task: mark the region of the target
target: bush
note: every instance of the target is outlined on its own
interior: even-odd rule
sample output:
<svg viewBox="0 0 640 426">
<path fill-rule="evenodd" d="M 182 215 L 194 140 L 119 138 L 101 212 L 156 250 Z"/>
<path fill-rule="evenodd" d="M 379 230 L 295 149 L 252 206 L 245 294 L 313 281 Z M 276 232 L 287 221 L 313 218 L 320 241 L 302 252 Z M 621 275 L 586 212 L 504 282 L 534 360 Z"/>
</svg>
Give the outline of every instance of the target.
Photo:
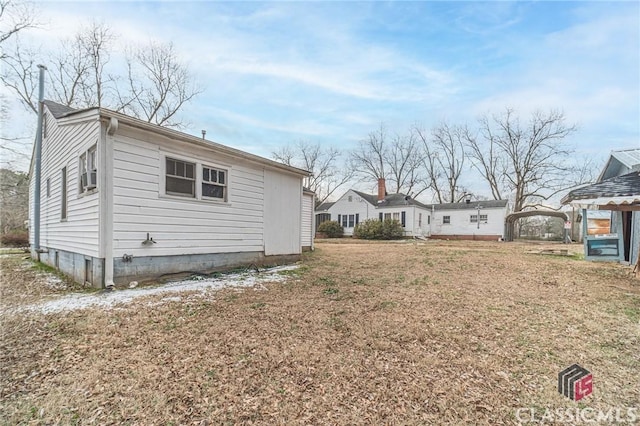
<svg viewBox="0 0 640 426">
<path fill-rule="evenodd" d="M 317 232 L 326 234 L 327 238 L 339 238 L 343 236 L 343 229 L 341 225 L 336 221 L 325 221 L 320 224 L 318 228 Z"/>
<path fill-rule="evenodd" d="M 389 240 L 402 238 L 404 234 L 401 223 L 396 220 L 387 220 L 381 221 L 374 219 L 368 219 L 356 226 L 354 232 L 354 236 L 361 239 L 380 240 Z"/>
<path fill-rule="evenodd" d="M 0 237 L 0 241 L 3 247 L 8 247 L 21 247 L 20 248 L 29 246 L 29 240 L 27 232 L 14 232 L 10 233 L 4 234 Z"/>
</svg>

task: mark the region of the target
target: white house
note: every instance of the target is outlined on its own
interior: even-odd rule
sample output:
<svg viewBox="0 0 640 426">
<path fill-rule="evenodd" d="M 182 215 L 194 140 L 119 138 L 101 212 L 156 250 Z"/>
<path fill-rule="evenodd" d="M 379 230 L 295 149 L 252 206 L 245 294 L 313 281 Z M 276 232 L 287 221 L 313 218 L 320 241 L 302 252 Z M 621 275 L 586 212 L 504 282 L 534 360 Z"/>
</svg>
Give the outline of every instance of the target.
<svg viewBox="0 0 640 426">
<path fill-rule="evenodd" d="M 434 211 L 431 233 L 431 238 L 447 239 L 486 240 L 495 241 L 504 237 L 505 219 L 508 213 L 508 200 L 488 200 L 486 201 L 478 201 L 457 203 L 437 204 L 433 205 Z"/>
<path fill-rule="evenodd" d="M 30 192 L 31 256 L 59 269 L 76 280 L 98 286 L 106 286 L 186 271 L 207 271 L 244 264 L 273 263 L 299 258 L 303 246 L 313 247 L 313 194 L 303 190 L 302 182 L 308 172 L 216 143 L 146 122 L 103 108 L 76 110 L 45 100 L 41 162 L 40 227 L 35 230 L 35 179 L 31 172 Z M 38 233 L 39 244 L 34 240 Z"/>
<path fill-rule="evenodd" d="M 316 210 L 316 220 L 318 224 L 327 220 L 334 220 L 342 225 L 345 236 L 352 236 L 356 224 L 367 219 L 396 219 L 402 224 L 405 237 L 425 237 L 455 239 L 473 239 L 496 240 L 503 237 L 505 220 L 508 210 L 508 202 L 504 200 L 427 205 L 419 202 L 404 194 L 387 194 L 384 179 L 378 181 L 378 195 L 372 195 L 350 189 L 335 202 L 321 204 Z"/>
</svg>

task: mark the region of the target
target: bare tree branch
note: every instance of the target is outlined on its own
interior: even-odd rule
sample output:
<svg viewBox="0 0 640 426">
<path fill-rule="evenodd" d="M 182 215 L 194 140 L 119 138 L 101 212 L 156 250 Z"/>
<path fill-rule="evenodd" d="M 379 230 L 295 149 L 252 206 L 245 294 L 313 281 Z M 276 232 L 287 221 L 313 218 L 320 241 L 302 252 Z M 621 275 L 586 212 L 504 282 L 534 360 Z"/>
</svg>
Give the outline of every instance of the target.
<svg viewBox="0 0 640 426">
<path fill-rule="evenodd" d="M 304 185 L 308 188 L 316 193 L 316 201 L 319 205 L 330 197 L 353 177 L 353 173 L 351 169 L 346 167 L 340 167 L 340 160 L 341 154 L 339 150 L 333 147 L 324 146 L 303 141 L 301 141 L 291 146 L 285 146 L 273 153 L 273 158 L 285 164 L 310 171 L 312 175 L 305 179 Z"/>
<path fill-rule="evenodd" d="M 175 114 L 188 102 L 202 91 L 193 81 L 193 77 L 185 65 L 180 62 L 172 44 L 149 43 L 149 45 L 135 49 L 127 58 L 128 72 L 127 78 L 129 91 L 128 95 L 121 95 L 122 104 L 120 110 L 152 123 L 168 126 L 181 127 L 182 123 L 174 119 Z"/>
<path fill-rule="evenodd" d="M 23 30 L 36 27 L 39 25 L 36 18 L 37 14 L 31 2 L 18 2 L 10 0 L 0 0 L 0 59 L 4 59 L 6 54 L 5 49 L 5 43 L 19 34 Z"/>
</svg>

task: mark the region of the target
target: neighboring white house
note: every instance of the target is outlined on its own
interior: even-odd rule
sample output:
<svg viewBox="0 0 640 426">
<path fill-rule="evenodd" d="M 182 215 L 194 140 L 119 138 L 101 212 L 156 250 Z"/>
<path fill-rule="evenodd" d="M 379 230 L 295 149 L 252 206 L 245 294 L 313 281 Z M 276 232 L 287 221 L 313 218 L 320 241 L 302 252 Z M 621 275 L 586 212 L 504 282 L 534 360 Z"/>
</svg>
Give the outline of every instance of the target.
<svg viewBox="0 0 640 426">
<path fill-rule="evenodd" d="M 188 271 L 205 271 L 245 264 L 283 261 L 300 257 L 303 246 L 313 247 L 313 214 L 308 201 L 313 205 L 313 194 L 303 193 L 302 181 L 308 172 L 219 144 L 146 122 L 103 108 L 76 110 L 45 100 L 42 150 L 39 247 L 34 247 L 34 181 L 32 172 L 30 186 L 30 234 L 32 256 L 59 269 L 78 281 L 103 286 Z"/>
<path fill-rule="evenodd" d="M 508 200 L 488 200 L 486 201 L 479 201 L 456 203 L 438 204 L 432 205 L 435 211 L 431 231 L 432 238 L 451 239 L 496 240 L 504 238 L 505 220 L 508 213 Z"/>
<path fill-rule="evenodd" d="M 503 237 L 505 218 L 508 212 L 508 202 L 504 200 L 427 205 L 419 202 L 404 194 L 387 194 L 384 179 L 378 181 L 378 195 L 367 194 L 351 189 L 334 202 L 322 204 L 316 208 L 316 220 L 318 224 L 327 220 L 334 220 L 342 225 L 345 236 L 353 236 L 355 225 L 367 219 L 396 219 L 403 225 L 405 237 L 424 237 L 458 239 L 473 239 L 496 240 Z"/>
</svg>

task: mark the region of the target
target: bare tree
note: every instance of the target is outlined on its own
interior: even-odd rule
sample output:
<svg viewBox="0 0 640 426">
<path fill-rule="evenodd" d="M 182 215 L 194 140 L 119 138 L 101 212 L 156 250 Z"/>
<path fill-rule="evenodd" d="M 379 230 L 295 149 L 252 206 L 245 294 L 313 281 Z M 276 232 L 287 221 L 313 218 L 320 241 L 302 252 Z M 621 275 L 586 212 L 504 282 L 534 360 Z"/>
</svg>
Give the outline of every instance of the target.
<svg viewBox="0 0 640 426">
<path fill-rule="evenodd" d="M 60 50 L 43 55 L 33 49 L 25 48 L 17 41 L 14 52 L 2 58 L 4 64 L 0 79 L 15 95 L 29 111 L 37 112 L 37 94 L 38 74 L 35 64 L 40 62 L 48 64 L 50 83 L 48 90 L 50 99 L 70 107 L 104 107 L 123 112 L 152 123 L 168 126 L 179 126 L 180 122 L 176 118 L 181 108 L 202 90 L 198 88 L 186 66 L 180 61 L 172 45 L 153 43 L 148 46 L 139 48 L 128 57 L 127 76 L 108 73 L 106 68 L 112 54 L 114 36 L 109 28 L 103 24 L 94 22 L 79 31 L 72 40 L 62 41 Z M 118 79 L 126 82 L 126 89 L 117 88 Z"/>
<path fill-rule="evenodd" d="M 465 158 L 464 140 L 469 131 L 466 127 L 452 126 L 445 122 L 443 122 L 431 130 L 430 134 L 415 125 L 414 132 L 419 140 L 421 141 L 424 155 L 422 159 L 427 176 L 428 183 L 439 203 L 451 203 L 460 201 L 461 192 L 460 180 L 463 170 Z"/>
<path fill-rule="evenodd" d="M 0 59 L 4 59 L 5 55 L 5 42 L 17 36 L 23 30 L 38 26 L 36 19 L 36 13 L 32 4 L 28 2 L 18 2 L 10 0 L 0 0 L 0 48 Z"/>
<path fill-rule="evenodd" d="M 120 110 L 152 123 L 168 126 L 180 127 L 182 123 L 176 120 L 175 116 L 182 106 L 203 91 L 194 82 L 191 74 L 185 65 L 181 63 L 174 49 L 173 44 L 161 44 L 152 42 L 147 46 L 137 48 L 128 57 L 128 94 L 120 97 Z"/>
<path fill-rule="evenodd" d="M 2 59 L 3 66 L 0 75 L 0 80 L 6 87 L 12 91 L 23 106 L 28 110 L 37 113 L 37 98 L 38 72 L 35 64 L 38 57 L 38 53 L 28 48 L 23 50 L 18 43 L 13 54 L 3 54 Z"/>
<path fill-rule="evenodd" d="M 339 166 L 341 154 L 339 150 L 333 147 L 314 144 L 304 141 L 300 141 L 293 145 L 285 146 L 274 152 L 273 153 L 273 158 L 285 164 L 310 171 L 312 175 L 305 179 L 304 185 L 316 193 L 316 203 L 320 204 L 325 201 L 353 177 L 353 172 L 348 168 Z"/>
<path fill-rule="evenodd" d="M 474 165 L 489 183 L 496 198 L 501 197 L 501 187 L 513 193 L 514 211 L 521 211 L 528 201 L 537 200 L 546 200 L 576 183 L 572 176 L 574 169 L 570 161 L 573 150 L 564 143 L 564 138 L 576 131 L 576 126 L 566 124 L 564 114 L 554 110 L 545 113 L 538 111 L 533 113 L 527 123 L 523 125 L 514 110 L 507 108 L 503 114 L 494 116 L 490 119 L 485 116 L 480 121 L 483 144 L 469 134 L 467 139 Z"/>
<path fill-rule="evenodd" d="M 75 38 L 75 42 L 84 58 L 87 65 L 90 71 L 90 78 L 92 79 L 93 91 L 89 86 L 85 86 L 85 100 L 88 105 L 101 107 L 105 98 L 105 85 L 111 82 L 111 78 L 105 75 L 105 65 L 109 62 L 111 45 L 115 39 L 115 37 L 110 29 L 103 23 L 99 23 L 93 22 L 90 26 L 82 30 Z"/>
<path fill-rule="evenodd" d="M 479 122 L 480 126 L 480 137 L 476 134 L 472 134 L 468 131 L 465 135 L 467 149 L 466 152 L 468 157 L 471 161 L 472 165 L 485 179 L 489 185 L 494 199 L 499 200 L 503 198 L 502 194 L 507 190 L 504 177 L 506 173 L 506 165 L 497 145 L 489 119 L 485 116 L 480 118 Z"/>
<path fill-rule="evenodd" d="M 3 207 L 0 210 L 0 232 L 7 233 L 16 230 L 24 230 L 24 222 L 28 217 L 28 177 L 26 173 L 13 171 L 5 168 L 0 168 L 0 205 Z"/>
<path fill-rule="evenodd" d="M 384 178 L 388 181 L 387 188 L 392 192 L 398 193 L 403 192 L 415 197 L 424 191 L 427 187 L 422 171 L 421 152 L 419 142 L 413 134 L 405 135 L 396 135 L 390 138 L 384 125 L 382 123 L 378 129 L 370 133 L 366 139 L 360 141 L 358 147 L 349 154 L 351 167 L 362 181 L 376 182 L 380 178 Z"/>
</svg>

